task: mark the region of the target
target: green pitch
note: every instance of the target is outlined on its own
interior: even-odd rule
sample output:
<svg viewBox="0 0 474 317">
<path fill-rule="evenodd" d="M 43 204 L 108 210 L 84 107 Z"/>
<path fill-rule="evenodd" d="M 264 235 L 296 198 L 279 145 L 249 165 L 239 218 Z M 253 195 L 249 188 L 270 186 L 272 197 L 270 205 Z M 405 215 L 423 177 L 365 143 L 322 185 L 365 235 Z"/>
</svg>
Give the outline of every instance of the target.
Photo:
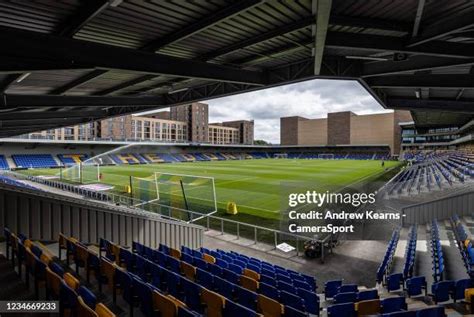
<svg viewBox="0 0 474 317">
<path fill-rule="evenodd" d="M 200 176 L 215 177 L 215 182 L 218 210 L 223 211 L 229 201 L 236 202 L 240 213 L 271 219 L 278 219 L 282 204 L 286 202 L 286 192 L 299 190 L 336 191 L 352 184 L 367 181 L 384 173 L 386 169 L 397 166 L 399 162 L 386 161 L 383 168 L 380 161 L 346 160 L 304 160 L 282 159 L 256 159 L 247 160 L 199 162 L 168 164 L 151 164 L 111 166 L 101 167 L 100 171 L 105 182 L 120 188 L 125 188 L 128 184 L 128 176 L 141 177 L 145 178 L 152 176 L 155 172 L 185 174 Z M 27 171 L 39 175 L 59 173 L 57 169 Z"/>
</svg>

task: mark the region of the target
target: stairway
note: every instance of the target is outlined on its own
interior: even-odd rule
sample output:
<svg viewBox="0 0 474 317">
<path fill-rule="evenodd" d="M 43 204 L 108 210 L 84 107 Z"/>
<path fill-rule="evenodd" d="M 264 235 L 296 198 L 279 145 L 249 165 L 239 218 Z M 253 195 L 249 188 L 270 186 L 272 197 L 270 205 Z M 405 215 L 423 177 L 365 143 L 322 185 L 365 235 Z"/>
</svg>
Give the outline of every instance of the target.
<svg viewBox="0 0 474 317">
<path fill-rule="evenodd" d="M 10 168 L 11 170 L 11 168 L 15 168 L 16 166 L 16 165 L 11 156 L 5 156 L 5 158 Z"/>
<path fill-rule="evenodd" d="M 22 280 L 12 266 L 10 261 L 8 261 L 4 255 L 0 253 L 0 300 L 34 300 L 35 298 L 33 290 L 29 290 L 26 284 Z"/>
</svg>

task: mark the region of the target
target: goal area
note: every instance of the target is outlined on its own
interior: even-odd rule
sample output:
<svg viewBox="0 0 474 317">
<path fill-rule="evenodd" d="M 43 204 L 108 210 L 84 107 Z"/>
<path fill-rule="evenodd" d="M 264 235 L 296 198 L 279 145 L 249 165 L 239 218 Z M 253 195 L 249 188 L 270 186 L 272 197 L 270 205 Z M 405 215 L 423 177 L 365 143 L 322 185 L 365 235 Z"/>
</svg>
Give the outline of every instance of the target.
<svg viewBox="0 0 474 317">
<path fill-rule="evenodd" d="M 275 153 L 274 156 L 275 159 L 286 159 L 288 158 L 288 154 L 286 153 Z"/>
<path fill-rule="evenodd" d="M 83 163 L 76 164 L 66 168 L 62 168 L 59 176 L 61 180 L 63 180 L 75 183 L 88 184 L 93 183 L 100 182 L 100 165 L 93 162 L 81 162 Z"/>
<path fill-rule="evenodd" d="M 328 153 L 324 153 L 322 154 L 318 154 L 318 158 L 321 159 L 334 159 L 335 155 L 334 157 L 334 154 Z"/>
</svg>

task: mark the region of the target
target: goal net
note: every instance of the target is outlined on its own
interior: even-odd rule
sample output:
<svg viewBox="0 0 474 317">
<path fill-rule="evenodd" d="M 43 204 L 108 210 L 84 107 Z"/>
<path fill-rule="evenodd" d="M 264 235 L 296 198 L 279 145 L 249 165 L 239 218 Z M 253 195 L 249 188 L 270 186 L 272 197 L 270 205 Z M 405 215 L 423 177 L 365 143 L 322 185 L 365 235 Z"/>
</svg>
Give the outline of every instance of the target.
<svg viewBox="0 0 474 317">
<path fill-rule="evenodd" d="M 288 158 L 288 154 L 286 153 L 275 153 L 274 156 L 275 159 L 286 159 Z"/>
<path fill-rule="evenodd" d="M 198 176 L 155 172 L 153 176 L 147 178 L 131 177 L 131 195 L 134 200 L 134 206 L 149 211 L 159 213 L 163 215 L 188 221 L 200 218 L 201 214 L 210 214 L 217 211 L 217 207 L 214 178 Z"/>
<path fill-rule="evenodd" d="M 334 159 L 334 154 L 327 153 L 329 154 L 318 154 L 318 158 L 323 159 Z"/>
<path fill-rule="evenodd" d="M 70 182 L 74 182 L 83 184 L 87 184 L 91 183 L 100 182 L 100 165 L 93 162 L 81 162 L 83 163 L 76 164 L 72 166 L 65 168 L 60 171 L 60 179 L 65 180 Z"/>
</svg>

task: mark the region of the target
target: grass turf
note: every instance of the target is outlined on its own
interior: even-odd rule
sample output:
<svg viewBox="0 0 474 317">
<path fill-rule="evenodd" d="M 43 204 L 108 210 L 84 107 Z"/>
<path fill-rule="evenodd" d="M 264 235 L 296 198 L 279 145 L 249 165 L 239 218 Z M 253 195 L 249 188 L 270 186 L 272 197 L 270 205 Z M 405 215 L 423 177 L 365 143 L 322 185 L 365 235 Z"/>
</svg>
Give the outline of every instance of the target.
<svg viewBox="0 0 474 317">
<path fill-rule="evenodd" d="M 303 190 L 332 191 L 337 191 L 351 184 L 366 181 L 384 174 L 385 170 L 397 166 L 398 162 L 386 161 L 383 169 L 380 161 L 366 160 L 324 160 L 261 159 L 257 160 L 246 160 L 199 162 L 168 164 L 126 165 L 101 167 L 100 171 L 104 176 L 105 182 L 123 189 L 128 183 L 128 176 L 143 177 L 149 177 L 156 172 L 185 174 L 211 177 L 215 177 L 216 192 L 219 214 L 223 214 L 228 201 L 236 201 L 240 215 L 235 220 L 254 223 L 258 223 L 259 219 L 268 219 L 271 223 L 279 219 L 281 206 L 287 203 L 286 192 Z M 38 175 L 57 174 L 58 170 L 50 169 L 28 170 L 28 173 Z"/>
</svg>

